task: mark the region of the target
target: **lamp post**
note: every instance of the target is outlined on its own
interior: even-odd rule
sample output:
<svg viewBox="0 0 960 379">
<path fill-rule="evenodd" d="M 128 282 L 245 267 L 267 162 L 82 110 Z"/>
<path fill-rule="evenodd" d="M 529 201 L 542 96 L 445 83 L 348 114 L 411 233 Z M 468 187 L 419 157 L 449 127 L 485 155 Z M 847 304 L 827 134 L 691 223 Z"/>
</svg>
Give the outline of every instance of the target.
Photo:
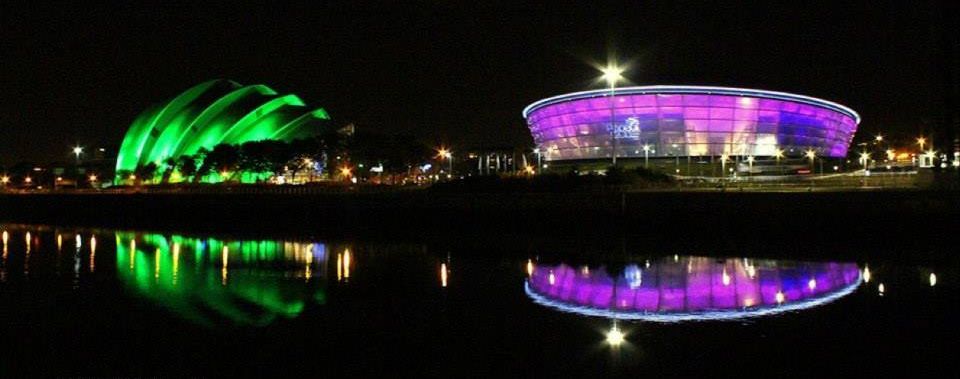
<svg viewBox="0 0 960 379">
<path fill-rule="evenodd" d="M 810 158 L 811 171 L 815 170 L 814 169 L 814 164 L 816 156 L 816 154 L 814 150 L 811 149 L 806 151 L 805 155 L 809 160 Z"/>
<path fill-rule="evenodd" d="M 542 169 L 541 156 L 541 152 L 539 148 L 535 148 L 534 151 L 534 152 L 537 156 L 537 169 L 538 171 Z"/>
<path fill-rule="evenodd" d="M 650 145 L 648 144 L 644 144 L 642 148 L 643 148 L 645 161 L 644 162 L 644 168 L 648 168 L 648 157 L 650 149 Z"/>
<path fill-rule="evenodd" d="M 77 163 L 78 165 L 80 162 L 80 156 L 83 151 L 83 148 L 80 146 L 75 146 L 72 150 L 73 153 L 75 154 Z"/>
<path fill-rule="evenodd" d="M 724 177 L 726 174 L 726 167 L 725 169 L 726 162 L 728 158 L 727 154 L 723 154 L 720 156 L 721 166 L 721 177 Z"/>
<path fill-rule="evenodd" d="M 776 159 L 778 170 L 782 176 L 782 174 L 783 174 L 780 162 L 783 157 L 784 157 L 784 153 L 782 149 L 777 148 L 774 155 Z"/>
<path fill-rule="evenodd" d="M 752 176 L 752 172 L 753 164 L 755 160 L 754 155 L 753 157 L 752 155 L 747 157 L 747 163 L 748 161 L 749 169 L 748 176 Z"/>
<path fill-rule="evenodd" d="M 920 137 L 916 139 L 918 146 L 919 144 L 920 150 L 921 151 L 923 151 L 926 140 L 923 136 Z"/>
<path fill-rule="evenodd" d="M 445 157 L 448 161 L 448 176 L 452 177 L 453 173 L 452 167 L 453 163 L 452 156 L 452 152 L 448 151 L 447 151 L 445 155 Z"/>
<path fill-rule="evenodd" d="M 603 74 L 602 77 L 609 85 L 610 91 L 609 99 L 610 103 L 610 122 L 612 145 L 612 165 L 617 165 L 617 150 L 618 144 L 616 136 L 616 128 L 614 114 L 614 101 L 616 82 L 622 78 L 623 68 L 618 67 L 615 62 L 608 64 L 606 68 L 602 69 Z"/>
</svg>

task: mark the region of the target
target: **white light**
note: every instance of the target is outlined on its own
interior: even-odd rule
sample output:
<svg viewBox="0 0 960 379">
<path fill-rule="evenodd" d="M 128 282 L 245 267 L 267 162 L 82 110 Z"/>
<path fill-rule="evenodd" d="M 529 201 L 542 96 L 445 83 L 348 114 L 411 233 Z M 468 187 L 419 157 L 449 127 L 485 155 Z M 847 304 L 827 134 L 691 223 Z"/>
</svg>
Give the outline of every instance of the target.
<svg viewBox="0 0 960 379">
<path fill-rule="evenodd" d="M 869 283 L 871 279 L 871 273 L 868 267 L 865 267 L 862 274 L 864 282 L 867 283 Z"/>
<path fill-rule="evenodd" d="M 814 290 L 816 287 L 817 283 L 815 279 L 810 279 L 808 282 L 808 287 L 810 290 Z"/>
<path fill-rule="evenodd" d="M 878 286 L 878 291 L 881 296 L 883 296 L 885 292 L 885 287 L 883 283 L 880 283 Z"/>
<path fill-rule="evenodd" d="M 935 286 L 937 283 L 937 278 L 935 274 L 936 273 L 931 273 L 929 277 L 929 282 L 931 287 Z"/>
<path fill-rule="evenodd" d="M 722 274 L 722 283 L 724 286 L 728 286 L 730 284 L 731 280 L 731 278 L 726 271 L 726 270 L 724 267 Z"/>
<path fill-rule="evenodd" d="M 618 346 L 624 342 L 625 336 L 624 334 L 615 324 L 611 329 L 606 336 L 606 341 L 609 345 L 614 346 Z"/>
<path fill-rule="evenodd" d="M 441 273 L 440 271 L 441 278 L 441 286 L 443 287 L 447 287 L 448 271 L 445 263 L 441 263 Z"/>
<path fill-rule="evenodd" d="M 548 281 L 551 286 L 556 284 L 555 283 L 556 279 L 554 274 L 551 270 L 550 274 L 549 272 Z"/>
<path fill-rule="evenodd" d="M 776 300 L 777 303 L 780 304 L 784 302 L 785 301 L 785 297 L 782 291 L 778 291 L 775 296 Z"/>
<path fill-rule="evenodd" d="M 624 70 L 614 64 L 612 64 L 601 70 L 603 74 L 602 77 L 609 85 L 613 86 L 618 80 L 623 79 L 621 75 Z"/>
</svg>

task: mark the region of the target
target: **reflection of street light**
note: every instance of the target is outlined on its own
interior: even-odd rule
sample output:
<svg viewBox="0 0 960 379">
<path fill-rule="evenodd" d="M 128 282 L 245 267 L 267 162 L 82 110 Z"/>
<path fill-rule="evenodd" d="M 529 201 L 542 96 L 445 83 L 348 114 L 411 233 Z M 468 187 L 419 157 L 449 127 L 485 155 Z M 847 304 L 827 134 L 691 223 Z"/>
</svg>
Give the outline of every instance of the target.
<svg viewBox="0 0 960 379">
<path fill-rule="evenodd" d="M 607 67 L 601 70 L 603 73 L 602 78 L 610 85 L 610 122 L 612 145 L 612 164 L 616 166 L 617 160 L 617 150 L 616 127 L 614 117 L 614 97 L 616 84 L 618 80 L 622 79 L 623 68 L 617 66 L 615 62 L 608 63 Z"/>
<path fill-rule="evenodd" d="M 625 339 L 625 335 L 618 327 L 615 322 L 613 326 L 607 333 L 606 338 L 606 342 L 610 345 L 614 347 L 619 347 L 623 343 Z"/>
</svg>

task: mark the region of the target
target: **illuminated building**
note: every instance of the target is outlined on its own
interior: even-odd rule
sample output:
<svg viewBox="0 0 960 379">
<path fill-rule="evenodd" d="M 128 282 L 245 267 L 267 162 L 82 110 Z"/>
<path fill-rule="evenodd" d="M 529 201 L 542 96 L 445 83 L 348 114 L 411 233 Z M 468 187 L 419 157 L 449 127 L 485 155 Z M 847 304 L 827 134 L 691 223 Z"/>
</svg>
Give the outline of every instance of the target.
<svg viewBox="0 0 960 379">
<path fill-rule="evenodd" d="M 192 87 L 167 102 L 148 109 L 139 115 L 125 135 L 117 157 L 116 172 L 134 172 L 137 167 L 151 163 L 160 166 L 166 159 L 195 154 L 201 149 L 210 149 L 221 143 L 238 144 L 250 141 L 269 140 L 289 141 L 316 135 L 329 116 L 323 108 L 309 109 L 300 98 L 292 94 L 283 95 L 264 85 L 242 85 L 229 80 L 211 80 Z"/>
<path fill-rule="evenodd" d="M 850 108 L 825 100 L 788 93 L 748 89 L 699 86 L 641 86 L 570 93 L 537 101 L 524 109 L 523 113 L 538 149 L 545 161 L 610 160 L 615 145 L 617 158 L 658 158 L 682 156 L 744 156 L 775 157 L 781 151 L 788 157 L 799 157 L 812 148 L 818 157 L 845 157 L 860 120 L 859 115 Z"/>
</svg>

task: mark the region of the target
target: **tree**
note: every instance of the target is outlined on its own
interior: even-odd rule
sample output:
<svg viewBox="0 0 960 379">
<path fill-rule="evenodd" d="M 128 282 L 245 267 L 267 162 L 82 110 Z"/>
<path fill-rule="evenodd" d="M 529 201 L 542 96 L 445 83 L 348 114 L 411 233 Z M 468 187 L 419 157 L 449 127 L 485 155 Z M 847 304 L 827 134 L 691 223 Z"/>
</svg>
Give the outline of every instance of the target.
<svg viewBox="0 0 960 379">
<path fill-rule="evenodd" d="M 214 168 L 207 164 L 207 158 L 211 151 L 205 148 L 201 148 L 193 155 L 195 162 L 199 161 L 200 163 L 197 167 L 196 171 L 193 176 L 193 182 L 196 183 L 200 182 L 204 176 L 208 175 Z"/>
<path fill-rule="evenodd" d="M 162 174 L 161 183 L 168 183 L 172 173 L 176 170 L 177 166 L 177 159 L 173 157 L 169 157 L 163 160 L 163 167 Z"/>
<path fill-rule="evenodd" d="M 234 177 L 239 167 L 240 159 L 240 150 L 236 145 L 226 144 L 218 144 L 206 155 L 200 171 L 208 173 L 214 170 L 228 173 L 230 178 Z"/>
<path fill-rule="evenodd" d="M 134 175 L 136 176 L 136 183 L 138 184 L 144 181 L 148 182 L 153 180 L 158 168 L 156 163 L 151 162 L 144 165 L 138 165 L 134 171 Z"/>
<path fill-rule="evenodd" d="M 177 164 L 177 168 L 183 177 L 185 182 L 188 178 L 192 178 L 197 172 L 197 167 L 195 157 L 187 155 L 184 155 L 179 157 Z"/>
</svg>

